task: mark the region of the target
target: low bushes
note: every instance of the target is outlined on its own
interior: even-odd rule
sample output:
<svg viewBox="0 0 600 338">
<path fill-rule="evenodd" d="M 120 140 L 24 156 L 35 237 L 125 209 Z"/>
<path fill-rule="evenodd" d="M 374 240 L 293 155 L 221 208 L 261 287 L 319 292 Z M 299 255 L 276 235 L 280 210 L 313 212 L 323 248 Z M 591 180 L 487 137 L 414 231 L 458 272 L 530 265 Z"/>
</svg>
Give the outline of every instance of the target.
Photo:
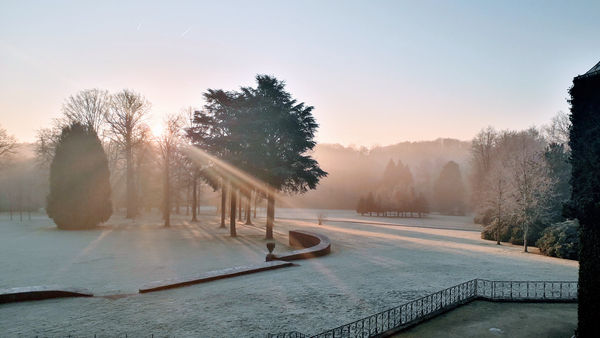
<svg viewBox="0 0 600 338">
<path fill-rule="evenodd" d="M 509 217 L 509 218 L 504 219 L 500 225 L 499 238 L 500 242 L 508 242 L 515 245 L 523 245 L 523 229 L 518 220 Z M 528 243 L 535 243 L 539 246 L 541 239 L 548 230 L 554 225 L 563 223 L 558 223 L 548 226 L 543 223 L 538 221 L 530 225 L 528 233 Z M 481 238 L 483 239 L 496 241 L 498 220 L 494 219 L 489 224 L 484 227 L 481 233 Z M 550 243 L 554 241 L 550 238 L 546 238 L 544 243 Z M 544 254 L 555 256 L 554 254 L 548 254 L 542 250 Z M 577 238 L 577 234 L 575 230 L 575 241 Z"/>
<path fill-rule="evenodd" d="M 552 224 L 543 231 L 541 237 L 536 244 L 542 253 L 549 256 L 553 256 L 561 258 L 574 259 L 578 259 L 579 250 L 578 223 L 576 220 L 568 220 L 566 221 Z"/>
</svg>

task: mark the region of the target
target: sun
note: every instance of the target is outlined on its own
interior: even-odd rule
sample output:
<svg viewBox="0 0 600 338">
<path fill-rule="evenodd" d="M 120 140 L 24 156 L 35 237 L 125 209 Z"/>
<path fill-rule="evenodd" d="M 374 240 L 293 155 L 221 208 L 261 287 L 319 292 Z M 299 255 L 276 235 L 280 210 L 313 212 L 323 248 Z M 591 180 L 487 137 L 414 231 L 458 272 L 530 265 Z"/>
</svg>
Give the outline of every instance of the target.
<svg viewBox="0 0 600 338">
<path fill-rule="evenodd" d="M 155 137 L 159 137 L 161 136 L 163 132 L 163 128 L 160 124 L 156 124 L 156 125 L 151 126 L 151 128 L 150 128 L 152 133 Z"/>
</svg>

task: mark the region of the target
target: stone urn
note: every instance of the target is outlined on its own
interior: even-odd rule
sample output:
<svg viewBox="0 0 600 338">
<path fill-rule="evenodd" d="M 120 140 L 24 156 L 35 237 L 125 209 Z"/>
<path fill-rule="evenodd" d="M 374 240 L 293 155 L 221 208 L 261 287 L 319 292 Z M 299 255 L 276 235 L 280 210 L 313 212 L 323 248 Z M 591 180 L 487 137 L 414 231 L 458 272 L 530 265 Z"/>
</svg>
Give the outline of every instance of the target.
<svg viewBox="0 0 600 338">
<path fill-rule="evenodd" d="M 271 261 L 277 258 L 276 257 L 273 253 L 272 253 L 275 247 L 275 242 L 268 242 L 267 241 L 266 246 L 269 252 L 266 256 L 266 261 Z"/>
</svg>

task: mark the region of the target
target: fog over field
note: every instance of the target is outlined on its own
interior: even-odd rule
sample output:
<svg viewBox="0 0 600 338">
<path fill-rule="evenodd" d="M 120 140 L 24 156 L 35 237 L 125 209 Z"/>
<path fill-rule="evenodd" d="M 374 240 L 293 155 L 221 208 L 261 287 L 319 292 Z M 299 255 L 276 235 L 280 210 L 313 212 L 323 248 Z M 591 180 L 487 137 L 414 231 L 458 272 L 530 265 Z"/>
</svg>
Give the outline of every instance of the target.
<svg viewBox="0 0 600 338">
<path fill-rule="evenodd" d="M 345 209 L 354 210 L 360 196 L 378 185 L 387 164 L 391 160 L 408 165 L 413 175 L 417 188 L 432 200 L 433 185 L 443 166 L 449 161 L 457 162 L 462 172 L 465 185 L 469 183 L 471 142 L 452 139 L 438 139 L 433 141 L 403 142 L 387 146 L 376 146 L 371 148 L 350 146 L 348 147 L 337 144 L 317 144 L 312 155 L 329 174 L 319 185 L 318 189 L 309 191 L 304 194 L 285 197 L 283 203 L 298 207 L 328 209 Z M 32 193 L 31 197 L 36 199 L 35 203 L 37 207 L 43 207 L 43 196 L 46 189 L 44 170 L 36 167 L 35 152 L 35 144 L 20 144 L 13 159 L 26 167 L 28 171 L 17 170 L 4 173 L 0 179 L 6 180 L 5 188 L 19 190 L 12 185 L 19 181 L 19 177 L 39 181 L 35 188 L 40 192 Z M 209 187 L 205 186 L 203 192 L 203 203 L 217 205 L 219 196 Z M 7 209 L 6 194 L 0 197 L 0 208 Z M 115 194 L 122 193 L 120 185 L 114 185 Z M 118 183 L 122 179 L 115 179 Z"/>
<path fill-rule="evenodd" d="M 358 197 L 375 188 L 380 182 L 387 163 L 391 160 L 408 165 L 413 175 L 417 189 L 423 192 L 431 199 L 433 192 L 433 184 L 445 164 L 449 161 L 456 161 L 462 170 L 464 181 L 468 183 L 471 142 L 452 139 L 438 139 L 433 141 L 409 142 L 403 142 L 387 146 L 376 146 L 371 148 L 361 147 L 345 147 L 338 144 L 319 144 L 315 147 L 314 156 L 329 174 L 320 184 L 319 188 L 302 195 L 292 197 L 287 200 L 290 204 L 310 208 L 337 209 L 354 209 L 358 201 Z"/>
</svg>

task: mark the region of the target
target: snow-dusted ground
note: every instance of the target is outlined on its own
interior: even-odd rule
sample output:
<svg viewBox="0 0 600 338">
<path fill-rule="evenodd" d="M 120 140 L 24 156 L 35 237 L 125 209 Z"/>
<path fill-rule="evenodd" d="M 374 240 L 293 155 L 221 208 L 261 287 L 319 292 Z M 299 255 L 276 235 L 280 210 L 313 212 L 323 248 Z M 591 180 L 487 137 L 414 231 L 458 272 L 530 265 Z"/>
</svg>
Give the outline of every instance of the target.
<svg viewBox="0 0 600 338">
<path fill-rule="evenodd" d="M 202 216 L 203 223 L 192 223 L 188 221 L 189 217 L 174 216 L 173 227 L 164 228 L 159 215 L 149 215 L 133 221 L 115 216 L 106 224 L 94 230 L 72 231 L 59 231 L 51 220 L 41 215 L 34 216 L 32 221 L 6 222 L 6 215 L 0 226 L 0 259 L 1 265 L 0 289 L 19 286 L 56 284 L 90 289 L 93 293 L 102 295 L 135 293 L 145 282 L 167 279 L 235 266 L 252 264 L 263 261 L 267 250 L 263 241 L 264 233 L 258 229 L 240 226 L 239 237 L 230 238 L 228 226 L 222 229 L 213 214 Z M 280 236 L 282 246 L 288 239 Z"/>
<path fill-rule="evenodd" d="M 298 261 L 299 266 L 264 272 L 154 293 L 114 298 L 61 299 L 0 305 L 0 331 L 2 336 L 37 335 L 115 336 L 127 333 L 129 337 L 154 335 L 219 337 L 226 336 L 262 336 L 268 332 L 296 330 L 306 333 L 315 333 L 346 323 L 438 290 L 476 277 L 500 280 L 577 280 L 578 262 L 522 253 L 520 248 L 481 240 L 478 228 L 468 217 L 433 216 L 421 219 L 410 219 L 357 216 L 354 212 L 335 210 L 291 210 L 279 209 L 275 235 L 280 242 L 275 251 L 283 251 L 288 229 L 305 229 L 323 233 L 332 240 L 332 254 L 315 259 Z M 180 222 L 171 229 L 163 229 L 157 220 L 143 219 L 133 223 L 117 218 L 104 228 L 96 230 L 69 232 L 54 230 L 48 219 L 40 218 L 25 223 L 1 221 L 0 226 L 0 287 L 58 283 L 87 288 L 98 294 L 130 293 L 146 282 L 234 266 L 256 263 L 264 260 L 263 219 L 256 222 L 260 228 L 239 225 L 239 238 L 229 239 L 226 230 L 218 230 L 215 216 L 205 215 L 200 224 Z M 322 226 L 316 223 L 317 214 L 326 214 L 328 219 Z"/>
</svg>

